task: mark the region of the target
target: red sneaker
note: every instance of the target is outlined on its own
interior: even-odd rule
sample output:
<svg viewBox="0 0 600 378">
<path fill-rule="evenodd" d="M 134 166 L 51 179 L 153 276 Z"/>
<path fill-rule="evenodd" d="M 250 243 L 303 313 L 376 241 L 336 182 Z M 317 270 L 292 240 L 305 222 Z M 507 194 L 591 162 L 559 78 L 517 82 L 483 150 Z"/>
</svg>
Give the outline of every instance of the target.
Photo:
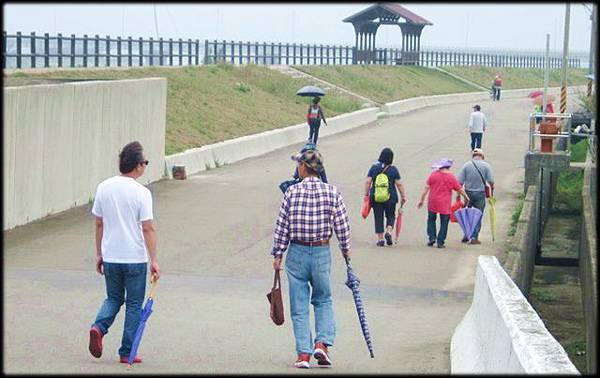
<svg viewBox="0 0 600 378">
<path fill-rule="evenodd" d="M 90 336 L 89 345 L 89 350 L 92 355 L 97 358 L 100 358 L 102 354 L 102 348 L 103 348 L 102 344 L 103 334 L 97 326 L 92 326 L 89 332 Z"/>
<path fill-rule="evenodd" d="M 318 366 L 323 367 L 331 367 L 332 363 L 328 355 L 328 350 L 326 345 L 320 342 L 316 342 L 318 343 L 315 343 L 314 351 L 313 355 L 318 362 Z"/>
<path fill-rule="evenodd" d="M 310 360 L 310 354 L 302 353 L 300 354 L 298 354 L 298 359 L 295 361 L 294 366 L 298 368 L 309 368 L 310 366 L 309 362 Z"/>
<path fill-rule="evenodd" d="M 128 363 L 128 356 L 120 356 L 120 363 Z M 142 358 L 140 356 L 136 356 L 133 361 L 133 363 L 140 363 L 142 362 Z"/>
</svg>

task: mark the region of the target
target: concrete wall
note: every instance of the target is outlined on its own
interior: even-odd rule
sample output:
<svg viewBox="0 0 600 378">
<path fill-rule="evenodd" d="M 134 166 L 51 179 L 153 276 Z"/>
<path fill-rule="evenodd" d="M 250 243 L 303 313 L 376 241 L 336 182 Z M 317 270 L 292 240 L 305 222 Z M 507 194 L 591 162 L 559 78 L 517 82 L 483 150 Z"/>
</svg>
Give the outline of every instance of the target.
<svg viewBox="0 0 600 378">
<path fill-rule="evenodd" d="M 595 374 L 597 371 L 597 346 L 598 312 L 597 267 L 597 208 L 594 203 L 597 193 L 595 186 L 596 174 L 596 165 L 588 151 L 584 169 L 584 179 L 582 193 L 582 229 L 579 255 L 580 279 L 582 291 L 582 301 L 584 309 L 584 316 L 586 327 L 586 345 L 587 369 L 589 374 Z"/>
<path fill-rule="evenodd" d="M 139 181 L 145 184 L 163 177 L 164 164 L 166 108 L 166 79 L 160 78 L 149 79 L 74 83 L 4 88 L 4 139 L 3 143 L 4 193 L 3 230 L 8 229 L 88 202 L 94 196 L 97 184 L 104 179 L 118 173 L 118 155 L 122 147 L 130 141 L 137 140 L 144 146 L 146 155 L 150 162 L 145 174 Z"/>
<path fill-rule="evenodd" d="M 416 97 L 385 104 L 381 109 L 391 115 L 399 115 L 414 110 L 429 106 L 443 105 L 448 104 L 475 102 L 481 101 L 490 100 L 490 96 L 489 92 L 471 92 L 469 93 L 461 93 L 441 95 Z M 527 89 L 502 90 L 501 95 L 501 99 L 514 98 L 526 98 L 529 93 L 540 88 L 531 88 Z M 585 86 L 568 87 L 568 93 L 574 94 L 585 89 Z M 560 95 L 560 87 L 553 87 L 548 89 L 549 94 Z"/>
<path fill-rule="evenodd" d="M 526 298 L 528 299 L 532 283 L 535 261 L 536 248 L 538 240 L 537 234 L 539 225 L 536 218 L 536 208 L 537 186 L 533 185 L 528 188 L 523 204 L 522 210 L 516 225 L 516 231 L 508 251 L 508 256 L 503 265 L 505 270 Z"/>
<path fill-rule="evenodd" d="M 502 268 L 495 257 L 482 255 L 478 259 L 473 300 L 472 304 L 465 316 L 456 328 L 451 341 L 451 374 L 579 374 L 562 347 L 550 334 L 537 314 L 511 279 Z"/>
<path fill-rule="evenodd" d="M 261 155 L 277 149 L 307 140 L 308 128 L 304 123 L 283 128 L 264 132 L 187 150 L 183 152 L 167 156 L 165 162 L 166 175 L 171 178 L 173 165 L 185 165 L 187 175 L 192 174 L 223 164 L 228 164 L 248 158 Z M 328 125 L 321 125 L 319 137 L 331 135 L 371 123 L 377 120 L 378 108 L 368 108 L 358 111 L 341 115 L 328 119 Z"/>
</svg>

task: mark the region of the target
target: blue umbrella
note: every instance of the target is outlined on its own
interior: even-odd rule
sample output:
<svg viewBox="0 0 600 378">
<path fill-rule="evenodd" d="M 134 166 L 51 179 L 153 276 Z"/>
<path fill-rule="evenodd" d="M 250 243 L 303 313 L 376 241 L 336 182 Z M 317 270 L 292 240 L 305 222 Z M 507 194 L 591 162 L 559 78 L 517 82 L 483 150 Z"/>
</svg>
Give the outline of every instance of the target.
<svg viewBox="0 0 600 378">
<path fill-rule="evenodd" d="M 372 342 L 370 334 L 362 300 L 360 296 L 359 287 L 360 281 L 353 271 L 351 266 L 349 257 L 344 256 L 346 261 L 347 267 L 347 280 L 345 284 L 352 290 L 352 292 L 359 320 L 361 325 L 362 331 L 370 353 L 371 358 L 375 358 L 374 357 Z"/>
<path fill-rule="evenodd" d="M 154 292 L 155 291 L 158 280 L 153 280 L 155 281 L 151 281 L 151 289 L 148 298 L 144 307 L 142 310 L 141 319 L 137 329 L 133 340 L 131 349 L 130 354 L 128 360 L 128 364 L 132 365 L 135 358 L 137 354 L 138 349 L 141 342 L 142 335 L 147 321 L 152 312 Z"/>
<path fill-rule="evenodd" d="M 482 211 L 476 208 L 472 207 L 466 207 L 458 210 L 454 213 L 458 223 L 463 231 L 466 238 L 471 238 L 476 225 L 477 225 L 483 215 Z"/>
<path fill-rule="evenodd" d="M 299 96 L 308 97 L 312 97 L 325 96 L 325 92 L 320 88 L 315 86 L 305 86 L 298 90 L 296 94 Z"/>
</svg>

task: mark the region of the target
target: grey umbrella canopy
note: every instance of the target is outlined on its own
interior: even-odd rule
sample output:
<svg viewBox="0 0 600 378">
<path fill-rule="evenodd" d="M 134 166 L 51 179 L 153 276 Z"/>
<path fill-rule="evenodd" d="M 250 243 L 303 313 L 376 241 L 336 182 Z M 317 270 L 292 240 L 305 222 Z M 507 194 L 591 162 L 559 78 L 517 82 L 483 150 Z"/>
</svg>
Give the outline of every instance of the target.
<svg viewBox="0 0 600 378">
<path fill-rule="evenodd" d="M 364 305 L 360 296 L 359 285 L 360 281 L 356 275 L 353 271 L 351 266 L 349 257 L 344 256 L 347 266 L 347 277 L 346 286 L 351 289 L 355 303 L 357 313 L 361 327 L 371 358 L 374 358 L 373 348 L 372 341 L 364 309 Z"/>
<path fill-rule="evenodd" d="M 325 92 L 320 88 L 315 86 L 305 86 L 298 90 L 296 94 L 300 96 L 307 97 L 312 97 L 325 96 Z"/>
</svg>

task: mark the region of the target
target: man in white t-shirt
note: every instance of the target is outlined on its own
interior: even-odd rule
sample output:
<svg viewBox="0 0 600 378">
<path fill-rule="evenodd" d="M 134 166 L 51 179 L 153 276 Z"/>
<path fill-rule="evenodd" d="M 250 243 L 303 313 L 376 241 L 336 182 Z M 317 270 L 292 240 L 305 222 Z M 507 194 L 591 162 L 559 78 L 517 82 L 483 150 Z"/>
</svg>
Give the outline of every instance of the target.
<svg viewBox="0 0 600 378">
<path fill-rule="evenodd" d="M 470 115 L 469 121 L 466 128 L 470 131 L 471 139 L 471 151 L 477 148 L 481 148 L 483 134 L 485 131 L 487 125 L 487 121 L 485 115 L 481 110 L 480 104 L 473 107 L 474 111 Z"/>
<path fill-rule="evenodd" d="M 90 330 L 89 352 L 98 359 L 102 354 L 102 339 L 112 324 L 123 303 L 126 302 L 126 314 L 121 346 L 118 352 L 122 363 L 127 363 L 136 330 L 140 322 L 142 306 L 145 294 L 147 266 L 149 253 L 153 278 L 157 280 L 161 274 L 157 258 L 155 229 L 153 223 L 152 198 L 150 191 L 136 180 L 143 175 L 149 162 L 144 158 L 143 147 L 136 141 L 125 145 L 119 156 L 119 169 L 122 174 L 106 179 L 98 185 L 92 211 L 96 218 L 96 271 L 105 277 L 107 298 L 103 303 Z M 138 363 L 143 360 L 137 355 L 133 363 Z"/>
</svg>

